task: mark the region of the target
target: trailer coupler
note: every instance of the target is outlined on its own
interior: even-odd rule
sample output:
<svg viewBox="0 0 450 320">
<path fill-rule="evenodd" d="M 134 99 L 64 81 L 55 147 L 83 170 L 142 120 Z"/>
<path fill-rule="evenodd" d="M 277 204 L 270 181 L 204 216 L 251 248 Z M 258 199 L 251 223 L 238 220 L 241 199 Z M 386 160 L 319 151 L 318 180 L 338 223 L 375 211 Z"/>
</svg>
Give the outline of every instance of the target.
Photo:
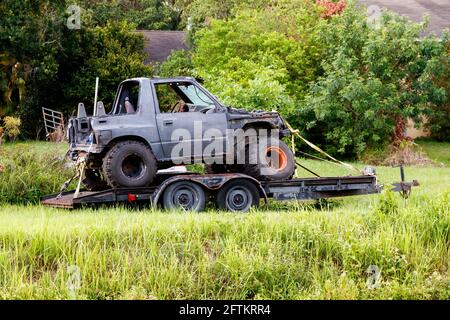
<svg viewBox="0 0 450 320">
<path fill-rule="evenodd" d="M 418 181 L 416 180 L 411 181 L 413 182 L 405 182 L 405 176 L 404 169 L 403 165 L 400 165 L 400 170 L 401 182 L 392 184 L 393 188 L 392 191 L 397 192 L 399 192 L 401 196 L 405 199 L 408 199 L 411 193 L 412 189 L 412 187 L 415 187 L 420 185 Z"/>
</svg>

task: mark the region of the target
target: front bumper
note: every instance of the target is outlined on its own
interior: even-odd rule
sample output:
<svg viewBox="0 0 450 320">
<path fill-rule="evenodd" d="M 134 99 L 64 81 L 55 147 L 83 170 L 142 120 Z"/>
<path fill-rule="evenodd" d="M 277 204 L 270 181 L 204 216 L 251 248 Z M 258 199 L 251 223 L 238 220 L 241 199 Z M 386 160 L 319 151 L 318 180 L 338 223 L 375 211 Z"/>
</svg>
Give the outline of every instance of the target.
<svg viewBox="0 0 450 320">
<path fill-rule="evenodd" d="M 76 147 L 72 147 L 69 151 L 69 156 L 73 161 L 77 161 L 78 158 L 80 153 L 89 154 L 100 154 L 103 150 L 104 148 L 97 145 L 76 145 Z"/>
</svg>

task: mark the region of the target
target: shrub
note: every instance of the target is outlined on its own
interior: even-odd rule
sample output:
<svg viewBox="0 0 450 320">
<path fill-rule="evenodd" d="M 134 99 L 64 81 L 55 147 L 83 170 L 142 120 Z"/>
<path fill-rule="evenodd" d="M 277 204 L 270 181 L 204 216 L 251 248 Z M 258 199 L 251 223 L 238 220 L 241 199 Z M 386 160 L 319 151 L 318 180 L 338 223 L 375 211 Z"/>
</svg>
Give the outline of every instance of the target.
<svg viewBox="0 0 450 320">
<path fill-rule="evenodd" d="M 40 143 L 32 147 L 27 143 L 14 143 L 16 144 L 2 146 L 0 153 L 0 203 L 38 203 L 41 197 L 47 194 L 58 192 L 63 182 L 72 176 L 75 171 L 65 166 L 65 161 L 63 156 L 66 145 L 60 144 Z"/>
<path fill-rule="evenodd" d="M 172 52 L 166 61 L 160 65 L 159 70 L 159 76 L 164 77 L 190 76 L 195 76 L 195 72 L 194 72 L 190 53 L 186 51 L 182 50 L 178 50 Z"/>
<path fill-rule="evenodd" d="M 207 27 L 196 32 L 194 38 L 195 48 L 192 59 L 193 70 L 205 80 L 205 85 L 226 103 L 238 107 L 253 109 L 279 109 L 292 125 L 302 131 L 304 135 L 331 153 L 355 158 L 369 148 L 381 149 L 389 144 L 397 122 L 410 118 L 420 127 L 424 119 L 437 115 L 445 123 L 445 115 L 441 111 L 447 100 L 445 82 L 435 80 L 445 78 L 448 55 L 446 50 L 447 36 L 442 40 L 432 35 L 421 37 L 426 27 L 426 23 L 412 23 L 407 19 L 391 12 L 385 12 L 378 27 L 372 25 L 368 18 L 366 9 L 349 2 L 285 0 L 271 3 L 264 7 L 238 10 L 226 20 L 210 20 Z"/>
<path fill-rule="evenodd" d="M 208 27 L 197 32 L 194 39 L 195 45 L 195 50 L 192 58 L 194 69 L 205 81 L 205 85 L 226 103 L 238 107 L 249 109 L 280 109 L 286 114 L 290 114 L 296 102 L 302 98 L 308 87 L 308 83 L 316 78 L 320 70 L 319 60 L 321 49 L 314 40 L 316 33 L 316 25 L 325 22 L 320 20 L 320 10 L 313 3 L 297 0 L 277 2 L 260 9 L 242 9 L 230 20 L 211 20 Z"/>
<path fill-rule="evenodd" d="M 14 142 L 17 138 L 20 133 L 21 120 L 20 118 L 7 116 L 3 119 L 4 125 L 4 133 L 2 134 L 6 134 L 10 140 Z M 2 135 L 0 131 L 0 140 Z"/>
<path fill-rule="evenodd" d="M 447 99 L 445 90 L 433 80 L 445 73 L 445 62 L 448 58 L 446 51 L 446 42 L 430 35 L 418 40 L 425 28 L 425 23 L 418 24 L 409 22 L 406 18 L 390 12 L 384 12 L 379 28 L 372 27 L 367 20 L 367 14 L 363 9 L 348 7 L 343 14 L 331 17 L 329 26 L 319 25 L 318 40 L 326 48 L 322 64 L 325 73 L 311 86 L 298 117 L 306 120 L 302 127 L 306 131 L 323 135 L 323 143 L 329 151 L 343 155 L 356 156 L 369 147 L 375 147 L 389 142 L 393 136 L 396 123 L 410 117 L 418 125 L 422 124 L 423 117 L 434 113 L 432 106 L 444 104 Z"/>
</svg>

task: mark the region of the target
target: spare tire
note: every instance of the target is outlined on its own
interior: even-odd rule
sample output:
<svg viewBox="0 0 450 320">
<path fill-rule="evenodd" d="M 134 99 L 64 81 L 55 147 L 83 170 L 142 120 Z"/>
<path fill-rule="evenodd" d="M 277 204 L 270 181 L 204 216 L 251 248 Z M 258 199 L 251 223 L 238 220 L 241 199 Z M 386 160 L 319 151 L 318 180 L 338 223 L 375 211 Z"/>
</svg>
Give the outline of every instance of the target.
<svg viewBox="0 0 450 320">
<path fill-rule="evenodd" d="M 157 168 L 157 161 L 149 147 L 144 143 L 136 141 L 124 141 L 116 144 L 108 151 L 103 160 L 103 164 L 102 169 L 107 182 L 112 188 L 125 187 L 145 187 L 152 183 L 156 176 Z"/>
<path fill-rule="evenodd" d="M 242 172 L 259 180 L 267 180 L 271 181 L 288 180 L 294 176 L 296 167 L 294 154 L 287 144 L 277 138 L 270 137 L 265 141 L 258 141 L 259 145 L 264 144 L 261 146 L 261 152 L 257 152 L 256 164 L 251 164 L 251 162 L 242 165 Z M 249 161 L 251 152 L 248 146 L 246 146 L 246 161 Z"/>
</svg>

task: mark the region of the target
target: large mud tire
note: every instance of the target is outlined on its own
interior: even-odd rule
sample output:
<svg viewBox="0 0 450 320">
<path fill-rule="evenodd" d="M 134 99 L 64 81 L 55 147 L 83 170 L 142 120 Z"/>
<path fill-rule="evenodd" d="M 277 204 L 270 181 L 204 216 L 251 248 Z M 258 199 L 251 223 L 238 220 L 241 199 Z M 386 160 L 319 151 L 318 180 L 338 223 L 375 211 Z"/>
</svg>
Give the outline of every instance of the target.
<svg viewBox="0 0 450 320">
<path fill-rule="evenodd" d="M 108 151 L 103 160 L 103 173 L 109 186 L 114 188 L 125 187 L 145 187 L 152 183 L 156 176 L 157 168 L 157 162 L 155 157 L 149 147 L 142 142 L 134 141 L 124 141 L 116 144 Z"/>
<path fill-rule="evenodd" d="M 243 173 L 255 178 L 256 179 L 262 181 L 274 181 L 289 180 L 294 176 L 296 167 L 294 154 L 287 144 L 276 138 L 269 138 L 264 145 L 264 154 L 257 154 L 256 165 L 251 162 L 245 164 L 241 166 Z M 250 151 L 247 145 L 246 154 L 246 160 L 247 162 L 250 156 Z M 265 143 L 260 141 L 257 143 Z M 276 161 L 272 160 L 276 159 Z"/>
</svg>

